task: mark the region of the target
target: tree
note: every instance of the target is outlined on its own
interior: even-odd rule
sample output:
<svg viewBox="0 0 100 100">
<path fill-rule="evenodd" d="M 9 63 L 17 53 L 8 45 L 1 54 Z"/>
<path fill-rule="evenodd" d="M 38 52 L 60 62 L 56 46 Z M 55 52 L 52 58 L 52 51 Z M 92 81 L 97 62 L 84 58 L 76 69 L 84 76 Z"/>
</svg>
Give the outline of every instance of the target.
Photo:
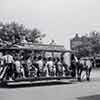
<svg viewBox="0 0 100 100">
<path fill-rule="evenodd" d="M 29 31 L 29 32 L 26 36 L 28 42 L 37 43 L 43 38 L 45 37 L 45 34 L 41 34 L 41 33 L 38 29 L 34 28 L 34 29 Z"/>
<path fill-rule="evenodd" d="M 27 28 L 22 24 L 15 23 L 15 22 L 3 24 L 1 21 L 0 26 L 0 39 L 4 41 L 3 42 L 9 43 L 13 44 L 11 43 L 21 43 L 21 41 L 24 35 L 25 38 L 28 42 L 37 43 L 39 42 L 38 38 L 43 38 L 43 35 L 45 34 L 41 34 L 41 33 L 38 29 L 34 28 L 36 29 L 29 29 Z"/>
</svg>

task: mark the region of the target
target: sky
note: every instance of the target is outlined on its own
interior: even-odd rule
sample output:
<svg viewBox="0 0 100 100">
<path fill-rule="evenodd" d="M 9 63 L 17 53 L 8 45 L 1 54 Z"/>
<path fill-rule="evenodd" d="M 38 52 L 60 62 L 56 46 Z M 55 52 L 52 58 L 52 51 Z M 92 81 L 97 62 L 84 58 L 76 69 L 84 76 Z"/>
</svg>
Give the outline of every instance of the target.
<svg viewBox="0 0 100 100">
<path fill-rule="evenodd" d="M 70 49 L 70 41 L 69 43 L 70 38 L 74 38 L 73 37 L 77 32 L 81 35 L 94 30 L 100 31 L 100 11 L 99 13 L 100 5 L 100 0 L 0 0 L 0 21 L 6 22 L 10 22 L 14 21 L 20 23 L 18 24 L 23 24 L 30 28 L 38 28 L 41 32 L 46 34 L 46 37 L 43 39 L 44 43 L 49 43 L 51 39 L 55 40 L 56 44 L 61 44 L 65 46 L 67 48 L 65 49 Z"/>
</svg>

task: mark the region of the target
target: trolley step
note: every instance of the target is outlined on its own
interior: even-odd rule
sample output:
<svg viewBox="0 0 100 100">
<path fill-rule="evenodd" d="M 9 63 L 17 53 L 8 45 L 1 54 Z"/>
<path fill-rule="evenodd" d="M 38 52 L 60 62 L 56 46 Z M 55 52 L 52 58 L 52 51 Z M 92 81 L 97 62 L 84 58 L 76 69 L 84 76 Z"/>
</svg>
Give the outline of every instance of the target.
<svg viewBox="0 0 100 100">
<path fill-rule="evenodd" d="M 25 82 L 30 81 L 28 82 L 37 81 L 52 80 L 56 80 L 67 79 L 72 79 L 72 77 L 71 76 L 67 76 L 65 77 L 40 77 L 28 78 L 19 79 L 13 80 L 4 80 L 0 82 L 4 83 L 8 83 L 21 82 Z"/>
</svg>

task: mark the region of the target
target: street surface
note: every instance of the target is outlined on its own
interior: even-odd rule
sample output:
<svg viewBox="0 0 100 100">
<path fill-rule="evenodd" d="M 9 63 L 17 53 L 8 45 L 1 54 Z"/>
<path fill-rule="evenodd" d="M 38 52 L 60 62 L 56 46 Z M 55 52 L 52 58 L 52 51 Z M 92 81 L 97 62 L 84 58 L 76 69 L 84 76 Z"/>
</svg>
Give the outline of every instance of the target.
<svg viewBox="0 0 100 100">
<path fill-rule="evenodd" d="M 8 88 L 6 87 L 0 87 L 0 100 L 100 100 L 100 69 L 96 69 L 98 70 L 93 70 L 91 76 L 91 81 L 89 82 L 85 81 L 81 82 L 77 82 L 74 80 L 75 81 L 69 80 L 71 81 L 61 80 L 57 82 L 53 81 L 53 82 L 38 83 L 34 82 L 34 84 L 21 86 L 16 86 Z"/>
</svg>

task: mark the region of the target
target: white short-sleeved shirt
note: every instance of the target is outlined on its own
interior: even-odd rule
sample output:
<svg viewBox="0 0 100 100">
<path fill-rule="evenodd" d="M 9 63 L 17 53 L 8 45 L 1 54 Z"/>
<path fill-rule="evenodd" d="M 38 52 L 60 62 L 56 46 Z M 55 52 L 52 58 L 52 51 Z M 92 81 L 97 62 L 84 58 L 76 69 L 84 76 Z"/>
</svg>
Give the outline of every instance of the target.
<svg viewBox="0 0 100 100">
<path fill-rule="evenodd" d="M 5 64 L 4 63 L 4 59 L 3 56 L 1 57 L 0 58 L 1 65 Z"/>
<path fill-rule="evenodd" d="M 62 63 L 60 61 L 56 64 L 59 66 L 62 66 Z"/>
<path fill-rule="evenodd" d="M 15 61 L 15 64 L 17 72 L 20 72 L 21 66 L 21 65 L 20 61 L 16 60 L 18 61 Z"/>
<path fill-rule="evenodd" d="M 88 61 L 87 59 L 86 64 L 89 69 L 92 65 L 91 61 L 89 60 Z"/>
<path fill-rule="evenodd" d="M 47 61 L 47 62 L 46 66 L 53 67 L 54 63 L 53 65 L 53 61 Z"/>
<path fill-rule="evenodd" d="M 43 66 L 43 62 L 44 61 L 40 60 L 36 62 L 39 66 L 39 68 L 42 68 Z"/>
<path fill-rule="evenodd" d="M 85 61 L 81 59 L 80 62 L 80 64 L 84 65 Z"/>
<path fill-rule="evenodd" d="M 6 63 L 11 63 L 15 60 L 13 60 L 13 56 L 10 55 L 6 55 L 3 57 Z"/>
</svg>

